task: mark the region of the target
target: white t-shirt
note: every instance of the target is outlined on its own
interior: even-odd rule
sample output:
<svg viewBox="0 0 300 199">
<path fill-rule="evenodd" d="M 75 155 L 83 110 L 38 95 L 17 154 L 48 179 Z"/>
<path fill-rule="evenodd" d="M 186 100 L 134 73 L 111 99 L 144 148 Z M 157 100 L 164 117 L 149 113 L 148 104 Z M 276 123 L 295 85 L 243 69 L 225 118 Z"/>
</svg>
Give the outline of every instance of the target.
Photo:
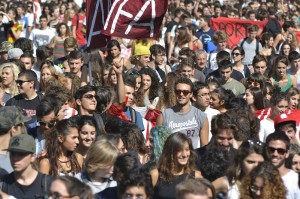
<svg viewBox="0 0 300 199">
<path fill-rule="evenodd" d="M 283 182 L 287 190 L 286 199 L 299 199 L 300 197 L 300 190 L 298 186 L 298 173 L 297 173 L 292 170 L 291 169 L 288 173 L 283 176 L 282 177 Z"/>
<path fill-rule="evenodd" d="M 212 136 L 211 131 L 211 121 L 214 116 L 219 114 L 221 113 L 217 110 L 209 107 L 203 112 L 207 115 L 209 126 L 209 140 L 210 140 Z"/>
<path fill-rule="evenodd" d="M 45 30 L 37 29 L 33 29 L 29 37 L 29 39 L 33 41 L 34 53 L 35 55 L 35 50 L 39 47 L 43 45 L 48 45 L 53 37 L 55 36 L 55 32 L 51 29 L 48 26 Z"/>
<path fill-rule="evenodd" d="M 266 119 L 264 119 L 260 121 L 260 127 L 259 134 L 259 138 L 261 142 L 265 142 L 268 135 L 274 132 L 275 132 L 274 123 L 273 121 Z"/>
</svg>

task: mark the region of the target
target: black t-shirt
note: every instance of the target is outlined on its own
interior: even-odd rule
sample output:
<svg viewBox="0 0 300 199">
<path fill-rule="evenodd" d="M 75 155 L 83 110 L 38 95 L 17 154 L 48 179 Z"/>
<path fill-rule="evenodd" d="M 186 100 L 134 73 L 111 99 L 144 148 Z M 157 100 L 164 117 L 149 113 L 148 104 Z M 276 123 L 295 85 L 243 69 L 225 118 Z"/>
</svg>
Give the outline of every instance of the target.
<svg viewBox="0 0 300 199">
<path fill-rule="evenodd" d="M 2 23 L 0 26 L 0 45 L 3 41 L 7 41 L 8 39 L 8 35 L 10 28 L 14 25 L 13 22 L 14 21 L 9 21 L 9 23 Z"/>
<path fill-rule="evenodd" d="M 22 185 L 17 182 L 14 176 L 13 172 L 7 175 L 6 175 L 1 178 L 2 186 L 2 191 L 19 199 L 28 199 L 45 198 L 42 196 L 49 192 L 48 191 L 53 178 L 49 176 L 46 177 L 46 175 L 39 172 L 35 180 L 29 185 Z"/>
<path fill-rule="evenodd" d="M 28 132 L 28 134 L 33 135 L 31 136 L 36 137 L 37 124 L 36 109 L 36 108 L 40 103 L 43 96 L 41 93 L 38 93 L 37 97 L 31 100 L 25 100 L 22 94 L 20 94 L 8 100 L 5 106 L 15 106 L 19 107 L 25 111 L 28 117 L 29 115 L 32 119 L 24 124 L 26 125 Z"/>
<path fill-rule="evenodd" d="M 30 100 L 25 100 L 22 94 L 20 94 L 8 100 L 5 106 L 16 106 L 21 108 L 28 114 L 26 115 L 32 117 L 32 119 L 28 122 L 26 123 L 30 124 L 34 122 L 36 122 L 36 108 L 40 103 L 41 99 L 41 95 L 40 97 L 39 94 L 34 99 Z"/>
</svg>

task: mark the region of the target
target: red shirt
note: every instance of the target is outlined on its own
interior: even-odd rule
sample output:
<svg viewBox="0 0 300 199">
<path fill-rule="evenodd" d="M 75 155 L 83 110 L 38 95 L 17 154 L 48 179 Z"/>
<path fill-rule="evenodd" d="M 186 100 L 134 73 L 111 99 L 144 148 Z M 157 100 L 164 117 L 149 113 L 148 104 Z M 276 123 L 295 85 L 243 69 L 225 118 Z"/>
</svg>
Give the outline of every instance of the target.
<svg viewBox="0 0 300 199">
<path fill-rule="evenodd" d="M 83 32 L 82 34 L 81 30 L 83 26 L 83 23 L 85 16 L 79 13 L 75 16 L 74 17 L 72 21 L 72 26 L 76 26 L 76 40 L 77 40 L 79 45 L 81 46 L 86 45 L 86 37 L 85 39 Z"/>
</svg>

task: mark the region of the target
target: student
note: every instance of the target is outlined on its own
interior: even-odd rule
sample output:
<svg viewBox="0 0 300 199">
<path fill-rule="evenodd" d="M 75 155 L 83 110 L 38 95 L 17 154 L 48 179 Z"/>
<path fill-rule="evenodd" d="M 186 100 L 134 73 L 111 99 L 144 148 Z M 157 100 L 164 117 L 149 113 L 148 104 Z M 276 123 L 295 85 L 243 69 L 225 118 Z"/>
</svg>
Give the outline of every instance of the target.
<svg viewBox="0 0 300 199">
<path fill-rule="evenodd" d="M 177 98 L 177 102 L 174 107 L 163 110 L 161 114 L 158 117 L 157 121 L 157 125 L 165 125 L 171 129 L 173 133 L 180 131 L 189 137 L 190 137 L 193 143 L 193 147 L 197 149 L 199 142 L 201 147 L 208 143 L 208 130 L 209 128 L 207 116 L 203 112 L 191 105 L 190 100 L 193 95 L 192 90 L 193 92 L 193 84 L 190 79 L 182 77 L 183 78 L 179 78 L 175 84 L 175 91 Z"/>
<path fill-rule="evenodd" d="M 1 142 L 0 149 L 0 159 L 1 165 L 0 167 L 8 172 L 12 172 L 13 168 L 11 167 L 9 157 L 9 153 L 4 149 L 7 149 L 9 145 L 9 141 L 11 137 L 24 133 L 27 133 L 26 128 L 23 123 L 31 120 L 31 118 L 23 115 L 23 112 L 14 106 L 10 106 L 8 107 L 1 107 L 0 110 L 0 144 Z"/>
<path fill-rule="evenodd" d="M 46 196 L 48 193 L 51 177 L 41 173 L 34 169 L 34 163 L 36 159 L 35 152 L 35 142 L 32 136 L 25 134 L 21 134 L 11 138 L 8 149 L 10 153 L 10 160 L 14 171 L 11 173 L 2 177 L 1 179 L 2 185 L 2 191 L 17 198 L 37 198 Z"/>
<path fill-rule="evenodd" d="M 37 82 L 37 77 L 34 71 L 29 70 L 25 70 L 20 73 L 17 80 L 16 81 L 20 94 L 15 96 L 9 100 L 7 101 L 6 106 L 15 106 L 19 107 L 24 110 L 27 114 L 27 115 L 32 117 L 32 119 L 28 122 L 26 124 L 28 128 L 29 132 L 27 133 L 34 135 L 35 137 L 36 131 L 36 120 L 37 122 L 36 113 L 36 108 L 40 103 L 43 97 L 44 96 L 40 93 L 36 93 L 35 89 Z"/>
<path fill-rule="evenodd" d="M 176 199 L 192 199 L 190 198 L 197 199 L 209 199 L 207 188 L 204 184 L 195 179 L 189 179 L 181 183 L 176 186 Z"/>
<path fill-rule="evenodd" d="M 226 60 L 223 60 L 219 65 L 219 72 L 221 75 L 221 83 L 224 88 L 230 90 L 237 96 L 242 94 L 245 93 L 245 88 L 243 84 L 236 80 L 230 77 L 233 71 L 233 66 L 230 61 Z"/>
<path fill-rule="evenodd" d="M 272 133 L 267 137 L 266 142 L 266 149 L 267 153 L 266 154 L 269 161 L 277 168 L 285 186 L 287 190 L 286 198 L 289 199 L 296 199 L 300 198 L 300 190 L 298 186 L 298 174 L 292 170 L 287 168 L 285 164 L 285 162 L 289 156 L 290 141 L 288 137 L 283 133 L 274 131 L 276 132 Z"/>
</svg>

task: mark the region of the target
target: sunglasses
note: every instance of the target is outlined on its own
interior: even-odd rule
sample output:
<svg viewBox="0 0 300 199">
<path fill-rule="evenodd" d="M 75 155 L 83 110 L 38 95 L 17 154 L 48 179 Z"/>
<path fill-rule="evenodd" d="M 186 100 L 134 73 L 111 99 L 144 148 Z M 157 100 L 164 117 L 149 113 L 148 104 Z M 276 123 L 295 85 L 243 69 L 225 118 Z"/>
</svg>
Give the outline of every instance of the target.
<svg viewBox="0 0 300 199">
<path fill-rule="evenodd" d="M 242 54 L 239 53 L 232 53 L 233 56 L 238 56 Z"/>
<path fill-rule="evenodd" d="M 269 147 L 267 148 L 269 152 L 270 153 L 274 153 L 276 150 L 278 154 L 283 155 L 287 152 L 287 150 L 282 148 L 278 148 Z"/>
<path fill-rule="evenodd" d="M 254 185 L 252 185 L 249 187 L 251 192 L 256 193 L 260 190 L 262 189 Z"/>
<path fill-rule="evenodd" d="M 255 81 L 247 81 L 247 83 L 250 87 L 251 85 L 255 87 L 259 87 L 260 85 L 260 83 Z"/>
<path fill-rule="evenodd" d="M 23 83 L 27 82 L 31 82 L 33 80 L 25 80 L 27 81 L 21 80 L 15 80 L 16 84 L 20 85 L 21 87 Z"/>
<path fill-rule="evenodd" d="M 56 121 L 51 121 L 47 123 L 42 121 L 38 121 L 37 124 L 39 126 L 44 126 L 42 127 L 49 126 L 47 127 L 52 128 L 56 125 Z"/>
<path fill-rule="evenodd" d="M 88 95 L 83 96 L 83 98 L 91 99 L 95 98 L 95 99 L 99 96 L 91 94 L 86 94 Z"/>
<path fill-rule="evenodd" d="M 192 92 L 188 90 L 175 90 L 175 94 L 177 95 L 181 95 L 182 92 L 184 96 L 186 96 Z"/>
</svg>

